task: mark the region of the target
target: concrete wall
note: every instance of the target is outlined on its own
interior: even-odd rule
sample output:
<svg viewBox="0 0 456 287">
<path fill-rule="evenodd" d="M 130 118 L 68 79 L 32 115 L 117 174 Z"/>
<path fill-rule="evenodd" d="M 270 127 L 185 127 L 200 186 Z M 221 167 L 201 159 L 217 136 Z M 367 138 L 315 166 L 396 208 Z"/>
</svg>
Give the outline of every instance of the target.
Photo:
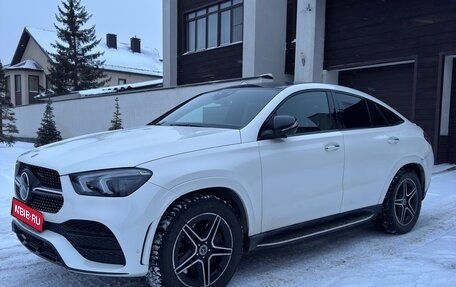
<svg viewBox="0 0 456 287">
<path fill-rule="evenodd" d="M 266 73 L 271 73 L 274 77 L 274 81 L 278 83 L 283 83 L 289 80 L 284 73 L 285 65 L 286 33 L 287 5 L 287 1 L 267 0 L 255 1 L 244 1 L 244 23 L 243 46 L 243 77 L 250 77 Z"/>
<path fill-rule="evenodd" d="M 296 43 L 295 66 L 295 82 L 322 82 L 325 80 L 331 81 L 331 78 L 324 78 L 323 71 L 324 46 L 325 34 L 325 14 L 326 0 L 298 0 L 297 5 Z"/>
<path fill-rule="evenodd" d="M 177 27 L 178 23 L 177 14 L 178 9 L 177 0 L 164 0 L 162 4 L 163 6 L 163 74 L 163 86 L 168 87 L 177 86 L 177 37 L 178 31 Z"/>
<path fill-rule="evenodd" d="M 167 88 L 151 90 L 143 92 L 117 94 L 105 96 L 98 96 L 55 102 L 53 103 L 56 126 L 61 133 L 63 138 L 67 138 L 95 132 L 104 131 L 108 130 L 111 124 L 110 122 L 113 117 L 115 97 L 119 97 L 119 101 L 122 123 L 124 128 L 138 127 L 143 126 L 173 107 L 186 100 L 198 94 L 203 92 L 233 85 L 258 83 L 271 81 L 261 78 L 254 78 L 250 79 L 240 79 L 236 81 L 223 81 L 207 84 L 183 86 L 176 88 Z M 19 106 L 14 109 L 17 120 L 16 124 L 19 131 L 18 137 L 25 138 L 36 138 L 36 132 L 40 126 L 45 107 L 45 103 L 25 106 Z"/>
</svg>

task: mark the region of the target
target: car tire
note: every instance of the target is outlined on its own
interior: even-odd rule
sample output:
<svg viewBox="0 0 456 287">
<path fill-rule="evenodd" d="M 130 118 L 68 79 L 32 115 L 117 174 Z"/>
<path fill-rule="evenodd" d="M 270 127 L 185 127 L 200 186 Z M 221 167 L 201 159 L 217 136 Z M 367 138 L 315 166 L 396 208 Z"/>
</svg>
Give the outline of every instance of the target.
<svg viewBox="0 0 456 287">
<path fill-rule="evenodd" d="M 240 221 L 232 207 L 225 201 L 215 196 L 209 195 L 192 195 L 181 200 L 173 205 L 165 214 L 160 221 L 154 238 L 147 277 L 150 286 L 226 286 L 232 277 L 241 258 L 243 246 L 243 233 Z"/>
<path fill-rule="evenodd" d="M 396 175 L 391 183 L 384 200 L 380 214 L 373 220 L 378 229 L 384 232 L 394 234 L 403 234 L 409 232 L 415 225 L 418 219 L 420 213 L 422 200 L 422 185 L 415 172 L 407 169 L 401 169 Z"/>
</svg>

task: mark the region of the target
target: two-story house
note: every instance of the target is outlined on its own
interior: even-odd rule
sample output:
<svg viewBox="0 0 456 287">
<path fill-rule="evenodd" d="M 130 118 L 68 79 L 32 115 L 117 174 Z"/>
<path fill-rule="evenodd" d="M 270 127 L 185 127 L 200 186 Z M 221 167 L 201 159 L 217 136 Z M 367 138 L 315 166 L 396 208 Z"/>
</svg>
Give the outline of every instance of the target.
<svg viewBox="0 0 456 287">
<path fill-rule="evenodd" d="M 7 96 L 11 96 L 11 100 L 14 105 L 25 105 L 37 102 L 36 96 L 40 93 L 50 88 L 46 76 L 49 72 L 50 53 L 54 53 L 55 49 L 52 45 L 56 42 L 57 36 L 56 31 L 52 31 L 26 27 L 24 29 L 10 65 L 5 67 L 5 74 L 7 81 Z M 131 38 L 129 43 L 118 42 L 116 34 L 106 34 L 106 41 L 101 41 L 96 50 L 104 53 L 101 59 L 105 61 L 102 67 L 104 73 L 110 80 L 105 86 L 113 86 L 160 79 L 162 78 L 162 63 L 159 54 L 157 50 L 141 46 L 141 39 L 134 37 Z"/>
</svg>

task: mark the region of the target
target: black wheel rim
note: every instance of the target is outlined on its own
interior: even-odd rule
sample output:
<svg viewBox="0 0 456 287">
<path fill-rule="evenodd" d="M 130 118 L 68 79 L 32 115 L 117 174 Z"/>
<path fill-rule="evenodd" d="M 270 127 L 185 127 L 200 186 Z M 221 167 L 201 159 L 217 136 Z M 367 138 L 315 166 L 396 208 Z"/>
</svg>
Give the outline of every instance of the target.
<svg viewBox="0 0 456 287">
<path fill-rule="evenodd" d="M 233 238 L 231 230 L 226 221 L 219 215 L 212 213 L 205 213 L 196 216 L 189 220 L 184 226 L 177 237 L 173 249 L 173 268 L 176 275 L 182 284 L 193 287 L 202 286 L 209 286 L 216 282 L 223 274 L 230 262 L 233 249 Z"/>
<path fill-rule="evenodd" d="M 405 226 L 409 224 L 414 220 L 418 207 L 418 199 L 419 201 L 418 193 L 418 189 L 416 184 L 412 179 L 406 178 L 397 186 L 396 193 L 394 204 L 395 215 L 397 222 L 401 225 Z"/>
</svg>

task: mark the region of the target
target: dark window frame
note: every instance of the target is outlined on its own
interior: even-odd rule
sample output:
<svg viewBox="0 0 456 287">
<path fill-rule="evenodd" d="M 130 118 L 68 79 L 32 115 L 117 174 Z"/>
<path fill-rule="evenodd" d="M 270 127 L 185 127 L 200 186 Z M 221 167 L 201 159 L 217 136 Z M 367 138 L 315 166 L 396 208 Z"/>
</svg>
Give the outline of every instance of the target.
<svg viewBox="0 0 456 287">
<path fill-rule="evenodd" d="M 127 84 L 127 80 L 124 78 L 118 78 L 118 85 L 123 85 Z"/>
<path fill-rule="evenodd" d="M 11 87 L 10 76 L 8 75 L 9 76 L 5 76 L 5 94 L 6 98 L 12 99 L 11 98 Z"/>
<path fill-rule="evenodd" d="M 13 83 L 15 83 L 15 87 L 14 91 L 17 93 L 22 91 L 21 75 L 14 75 L 15 82 Z"/>
<path fill-rule="evenodd" d="M 29 104 L 38 102 L 37 98 L 36 100 L 35 98 L 39 93 L 40 87 L 39 80 L 39 76 L 35 75 L 28 75 L 28 90 Z M 32 90 L 31 87 L 32 80 L 36 81 L 36 89 Z"/>
<path fill-rule="evenodd" d="M 14 83 L 15 101 L 15 105 L 22 105 L 22 80 L 21 75 L 14 75 Z"/>
<path fill-rule="evenodd" d="M 28 75 L 28 89 L 29 93 L 32 92 L 37 92 L 38 94 L 39 90 L 39 76 L 35 75 Z M 37 86 L 35 90 L 31 90 L 31 81 L 32 79 L 36 80 L 36 82 Z"/>
<path fill-rule="evenodd" d="M 227 1 L 221 1 L 195 9 L 188 11 L 183 14 L 184 22 L 183 26 L 184 36 L 184 41 L 183 54 L 199 52 L 226 46 L 233 44 L 240 43 L 243 41 L 244 29 L 244 23 L 243 19 L 244 11 L 244 0 L 229 0 Z M 230 11 L 230 21 L 229 25 L 230 35 L 230 40 L 226 43 L 221 43 L 221 37 L 222 23 L 221 18 L 222 12 Z M 235 27 L 233 25 L 233 11 L 240 7 L 242 10 L 241 23 L 235 26 L 241 26 L 241 40 L 234 41 L 233 36 Z M 217 15 L 216 46 L 209 46 L 209 15 Z M 205 20 L 204 39 L 204 43 L 203 48 L 198 49 L 198 21 L 203 19 Z M 193 41 L 190 42 L 190 23 L 193 23 Z M 222 8 L 222 5 L 227 3 L 229 2 L 228 6 Z M 190 43 L 194 47 L 189 47 Z M 215 10 L 210 9 L 215 7 Z"/>
</svg>

